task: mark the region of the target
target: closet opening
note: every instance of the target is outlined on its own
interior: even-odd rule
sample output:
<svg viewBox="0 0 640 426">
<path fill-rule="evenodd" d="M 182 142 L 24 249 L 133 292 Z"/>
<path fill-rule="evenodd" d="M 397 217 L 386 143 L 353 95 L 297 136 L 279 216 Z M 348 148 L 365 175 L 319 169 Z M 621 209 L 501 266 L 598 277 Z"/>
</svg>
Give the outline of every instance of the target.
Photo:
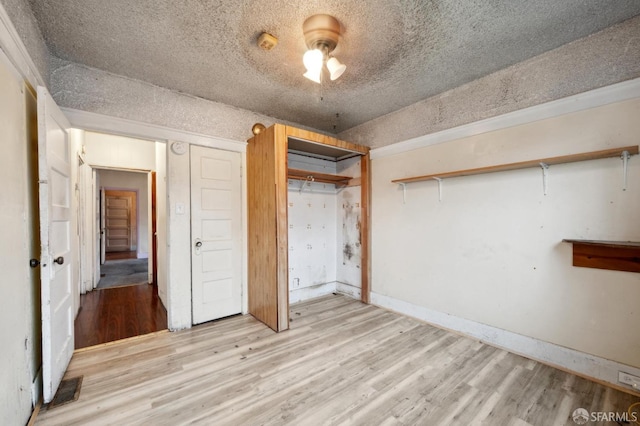
<svg viewBox="0 0 640 426">
<path fill-rule="evenodd" d="M 247 150 L 247 161 L 249 249 L 249 313 L 278 332 L 289 328 L 289 304 L 333 293 L 339 293 L 369 303 L 369 148 L 330 137 L 287 126 L 276 124 L 250 139 Z"/>
<path fill-rule="evenodd" d="M 362 261 L 361 157 L 361 153 L 289 137 L 287 155 L 288 171 L 287 175 L 288 263 L 288 279 L 289 303 L 294 303 L 333 293 L 339 293 L 360 300 L 362 296 Z"/>
</svg>

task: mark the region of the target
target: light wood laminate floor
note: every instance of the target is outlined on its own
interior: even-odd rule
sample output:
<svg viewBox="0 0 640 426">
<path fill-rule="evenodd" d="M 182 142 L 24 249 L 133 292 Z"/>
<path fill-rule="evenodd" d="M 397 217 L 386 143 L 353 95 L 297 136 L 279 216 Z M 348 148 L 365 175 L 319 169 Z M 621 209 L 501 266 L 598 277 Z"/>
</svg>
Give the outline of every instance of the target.
<svg viewBox="0 0 640 426">
<path fill-rule="evenodd" d="M 127 424 L 171 425 L 192 423 L 210 425 L 255 425 L 266 424 L 459 425 L 479 424 L 496 425 L 572 425 L 571 413 L 580 406 L 592 411 L 624 411 L 639 398 L 403 316 L 341 296 L 329 296 L 293 305 L 291 309 L 291 330 L 277 334 L 250 316 L 238 316 L 173 333 L 165 332 L 75 352 L 66 377 L 84 375 L 79 401 L 40 412 L 36 424 L 45 425 Z"/>
</svg>

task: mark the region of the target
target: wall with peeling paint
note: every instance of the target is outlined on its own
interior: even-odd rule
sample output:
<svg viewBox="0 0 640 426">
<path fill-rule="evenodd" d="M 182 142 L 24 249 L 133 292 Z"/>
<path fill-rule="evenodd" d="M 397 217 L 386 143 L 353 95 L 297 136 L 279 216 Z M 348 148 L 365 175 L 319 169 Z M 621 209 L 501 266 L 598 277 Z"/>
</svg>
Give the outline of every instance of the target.
<svg viewBox="0 0 640 426">
<path fill-rule="evenodd" d="M 337 188 L 332 184 L 289 180 L 288 185 L 289 301 L 292 303 L 327 294 L 337 292 L 359 299 L 361 284 L 360 186 Z M 355 178 L 360 176 L 360 158 L 344 160 L 337 162 L 312 158 L 290 153 L 288 157 L 289 167 L 298 169 L 351 176 Z"/>
<path fill-rule="evenodd" d="M 341 189 L 338 193 L 338 200 L 337 204 L 339 225 L 337 232 L 337 289 L 342 293 L 347 294 L 357 299 L 361 298 L 361 258 L 362 254 L 361 245 L 361 208 L 360 204 L 361 198 L 361 186 L 352 186 Z M 361 174 L 359 157 L 337 162 L 337 174 L 359 178 Z"/>
</svg>

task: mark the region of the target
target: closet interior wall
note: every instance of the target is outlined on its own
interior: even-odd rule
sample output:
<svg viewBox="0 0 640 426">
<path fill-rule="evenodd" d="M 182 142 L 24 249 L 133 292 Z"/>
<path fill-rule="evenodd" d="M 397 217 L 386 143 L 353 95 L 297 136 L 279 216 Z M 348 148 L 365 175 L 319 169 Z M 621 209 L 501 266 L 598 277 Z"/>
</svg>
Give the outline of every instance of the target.
<svg viewBox="0 0 640 426">
<path fill-rule="evenodd" d="M 361 185 L 339 186 L 334 184 L 288 179 L 289 302 L 294 303 L 327 294 L 338 292 L 357 299 L 361 299 L 361 235 L 360 231 L 361 217 Z M 361 160 L 360 156 L 339 161 L 326 160 L 293 153 L 288 153 L 288 164 L 290 168 L 330 174 L 347 175 L 353 177 L 354 183 L 360 178 Z"/>
</svg>

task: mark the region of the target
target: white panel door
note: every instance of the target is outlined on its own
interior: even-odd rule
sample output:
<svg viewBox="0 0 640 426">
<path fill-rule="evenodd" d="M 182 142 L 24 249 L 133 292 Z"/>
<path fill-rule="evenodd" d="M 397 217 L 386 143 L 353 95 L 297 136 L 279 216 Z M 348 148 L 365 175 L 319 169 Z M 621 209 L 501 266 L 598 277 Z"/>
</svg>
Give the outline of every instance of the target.
<svg viewBox="0 0 640 426">
<path fill-rule="evenodd" d="M 74 322 L 72 283 L 71 219 L 72 207 L 69 123 L 44 87 L 38 87 L 37 99 L 38 105 L 38 156 L 40 217 L 41 257 L 42 327 L 43 390 L 44 403 L 50 402 L 55 394 L 71 358 L 74 348 Z"/>
<path fill-rule="evenodd" d="M 241 312 L 242 306 L 241 262 L 242 256 L 241 191 L 241 153 L 191 146 L 191 194 L 192 236 L 192 309 L 193 323 L 197 324 Z"/>
</svg>

